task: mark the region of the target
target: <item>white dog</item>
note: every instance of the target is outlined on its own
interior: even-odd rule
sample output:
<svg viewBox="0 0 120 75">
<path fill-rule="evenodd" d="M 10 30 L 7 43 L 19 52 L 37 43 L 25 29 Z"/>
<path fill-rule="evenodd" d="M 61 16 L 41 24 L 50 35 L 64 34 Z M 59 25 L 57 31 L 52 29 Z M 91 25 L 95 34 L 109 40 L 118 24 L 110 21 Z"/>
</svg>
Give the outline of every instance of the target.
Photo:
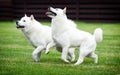
<svg viewBox="0 0 120 75">
<path fill-rule="evenodd" d="M 51 32 L 51 28 L 47 26 L 44 26 L 34 19 L 33 15 L 32 15 L 29 17 L 25 15 L 25 16 L 21 18 L 21 20 L 16 22 L 16 27 L 20 29 L 21 29 L 21 30 L 25 35 L 31 43 L 35 48 L 35 49 L 32 54 L 32 56 L 34 60 L 35 61 L 39 61 L 39 58 L 41 54 L 41 51 L 47 48 L 48 49 L 51 47 L 53 47 L 55 45 L 52 39 Z M 51 44 L 52 46 L 49 45 Z"/>
<path fill-rule="evenodd" d="M 51 18 L 52 18 L 52 24 L 51 22 L 52 28 L 52 36 L 54 40 L 57 44 L 58 45 L 61 47 L 62 47 L 62 54 L 61 59 L 66 62 L 70 62 L 65 58 L 67 57 L 68 49 L 72 47 L 79 47 L 79 57 L 76 63 L 74 64 L 77 65 L 81 64 L 86 56 L 92 57 L 93 58 L 95 63 L 98 63 L 98 57 L 96 53 L 95 55 L 96 43 L 97 42 L 101 42 L 102 40 L 102 30 L 101 28 L 97 28 L 94 32 L 94 33 L 92 36 L 90 33 L 80 30 L 78 30 L 78 29 L 74 27 L 70 27 L 70 23 L 67 18 L 66 13 L 66 8 L 62 9 L 64 10 L 57 8 L 49 7 L 48 10 L 48 12 L 46 12 L 47 16 Z"/>
<path fill-rule="evenodd" d="M 54 46 L 55 46 L 55 44 L 52 38 L 51 29 L 51 27 L 45 26 L 44 26 L 34 19 L 33 15 L 32 15 L 29 17 L 25 15 L 25 16 L 21 18 L 21 20 L 16 22 L 16 26 L 18 29 L 22 29 L 21 30 L 25 35 L 31 43 L 35 48 L 35 49 L 32 54 L 32 56 L 34 60 L 35 61 L 39 61 L 39 56 L 40 58 L 41 53 L 45 48 L 46 50 L 46 54 L 48 53 L 50 48 Z M 71 48 L 69 51 L 69 56 L 71 61 L 74 61 L 75 57 L 74 52 L 74 48 Z M 61 48 L 57 47 L 58 50 L 61 51 Z M 74 22 L 73 25 L 74 27 Z"/>
</svg>

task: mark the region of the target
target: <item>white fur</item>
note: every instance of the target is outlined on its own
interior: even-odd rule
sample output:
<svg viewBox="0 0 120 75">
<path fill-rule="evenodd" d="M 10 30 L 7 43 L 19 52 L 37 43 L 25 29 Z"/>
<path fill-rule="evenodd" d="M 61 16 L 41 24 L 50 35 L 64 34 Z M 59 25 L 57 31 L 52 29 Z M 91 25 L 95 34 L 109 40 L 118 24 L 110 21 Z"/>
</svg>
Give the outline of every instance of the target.
<svg viewBox="0 0 120 75">
<path fill-rule="evenodd" d="M 24 28 L 18 28 L 21 29 L 21 30 L 25 35 L 31 43 L 35 48 L 35 49 L 32 54 L 32 56 L 34 60 L 35 61 L 39 61 L 40 55 L 41 57 L 41 52 L 45 49 L 46 49 L 46 53 L 45 51 L 46 55 L 48 53 L 50 48 L 54 46 L 55 46 L 55 42 L 53 41 L 51 31 L 51 27 L 47 26 L 45 26 L 40 23 L 36 20 L 34 18 L 32 14 L 30 17 L 28 17 L 25 15 L 26 16 L 22 17 L 20 21 L 17 21 L 16 25 L 18 26 L 16 27 L 24 26 Z M 74 52 L 74 48 L 70 48 L 69 55 L 71 61 L 74 61 L 75 57 Z"/>
<path fill-rule="evenodd" d="M 103 32 L 101 28 L 96 28 L 98 29 L 95 29 L 94 33 L 95 39 L 97 42 L 101 42 L 103 39 L 103 35 L 102 37 L 103 33 Z"/>
<path fill-rule="evenodd" d="M 65 7 L 62 11 L 62 9 L 58 9 L 57 7 L 57 9 L 50 7 L 49 10 L 55 13 L 56 13 L 56 15 L 52 15 L 52 16 L 49 14 L 47 14 L 48 16 L 52 18 L 52 24 L 51 22 L 52 28 L 52 36 L 54 40 L 57 44 L 58 45 L 62 47 L 62 54 L 61 59 L 66 62 L 70 62 L 65 58 L 67 57 L 68 49 L 72 47 L 79 47 L 79 57 L 76 63 L 74 64 L 77 65 L 81 64 L 86 56 L 92 57 L 93 58 L 95 63 L 99 62 L 98 61 L 98 57 L 96 53 L 95 55 L 96 44 L 97 41 L 102 41 L 102 29 L 96 29 L 94 33 L 94 35 L 92 35 L 89 33 L 78 29 L 74 27 L 70 27 L 70 23 L 71 24 L 68 20 L 66 14 L 66 9 Z"/>
<path fill-rule="evenodd" d="M 37 21 L 35 20 L 33 16 L 29 17 L 28 18 L 25 14 L 24 18 L 23 16 L 19 22 L 18 20 L 18 26 L 26 26 L 23 28 L 18 28 L 21 29 L 21 30 L 25 35 L 31 43 L 35 48 L 35 49 L 32 54 L 32 56 L 34 60 L 35 61 L 39 61 L 39 58 L 41 54 L 42 50 L 47 49 L 45 48 L 49 49 L 49 48 L 54 46 L 55 45 L 52 39 L 51 32 L 51 28 L 47 26 L 44 26 Z"/>
</svg>

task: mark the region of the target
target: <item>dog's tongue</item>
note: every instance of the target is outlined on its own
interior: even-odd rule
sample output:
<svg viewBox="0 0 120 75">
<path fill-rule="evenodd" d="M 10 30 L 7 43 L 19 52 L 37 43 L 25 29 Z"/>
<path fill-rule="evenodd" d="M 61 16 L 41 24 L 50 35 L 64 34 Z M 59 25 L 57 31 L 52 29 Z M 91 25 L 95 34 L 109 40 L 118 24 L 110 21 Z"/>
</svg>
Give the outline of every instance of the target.
<svg viewBox="0 0 120 75">
<path fill-rule="evenodd" d="M 19 25 L 16 25 L 16 28 L 19 28 Z"/>
<path fill-rule="evenodd" d="M 18 28 L 19 27 L 18 22 L 17 20 L 16 22 L 16 28 Z"/>
<path fill-rule="evenodd" d="M 51 13 L 53 12 L 47 12 L 44 14 L 49 15 L 53 14 Z"/>
<path fill-rule="evenodd" d="M 16 25 L 16 28 L 24 28 L 24 26 Z"/>
</svg>

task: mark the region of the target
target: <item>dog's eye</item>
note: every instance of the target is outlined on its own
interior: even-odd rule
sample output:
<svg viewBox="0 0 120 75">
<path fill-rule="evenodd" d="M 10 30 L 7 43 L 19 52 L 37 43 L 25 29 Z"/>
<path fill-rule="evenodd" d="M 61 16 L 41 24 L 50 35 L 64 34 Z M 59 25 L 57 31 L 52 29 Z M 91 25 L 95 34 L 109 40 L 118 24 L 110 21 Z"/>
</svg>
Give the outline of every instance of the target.
<svg viewBox="0 0 120 75">
<path fill-rule="evenodd" d="M 24 19 L 23 22 L 26 22 Z"/>
</svg>

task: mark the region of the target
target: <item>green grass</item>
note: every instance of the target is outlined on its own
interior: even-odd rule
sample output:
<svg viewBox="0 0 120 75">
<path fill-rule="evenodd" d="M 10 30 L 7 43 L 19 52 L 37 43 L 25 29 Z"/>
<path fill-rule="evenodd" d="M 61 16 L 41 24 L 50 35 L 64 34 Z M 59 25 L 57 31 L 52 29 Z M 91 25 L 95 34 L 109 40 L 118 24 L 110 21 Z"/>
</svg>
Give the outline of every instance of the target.
<svg viewBox="0 0 120 75">
<path fill-rule="evenodd" d="M 101 23 L 86 23 L 77 21 L 76 23 L 78 24 L 78 28 L 89 32 L 92 34 L 95 28 L 100 27 L 103 29 L 104 33 L 104 38 L 103 42 L 99 43 L 98 43 L 96 51 L 99 57 L 99 62 L 98 64 L 94 64 L 93 61 L 94 60 L 90 58 L 86 58 L 82 65 L 77 66 L 73 66 L 73 64 L 77 61 L 78 55 L 78 48 L 76 51 L 76 58 L 75 62 L 68 64 L 64 63 L 60 58 L 61 57 L 61 53 L 57 52 L 54 48 L 52 48 L 50 53 L 47 56 L 44 51 L 40 60 L 40 62 L 33 62 L 31 55 L 32 52 L 34 48 L 28 43 L 28 41 L 20 30 L 17 30 L 15 26 L 15 22 L 0 22 L 0 75 L 120 75 L 120 34 L 120 23 L 115 24 Z M 42 22 L 43 24 L 50 25 L 50 23 L 48 22 Z"/>
</svg>

